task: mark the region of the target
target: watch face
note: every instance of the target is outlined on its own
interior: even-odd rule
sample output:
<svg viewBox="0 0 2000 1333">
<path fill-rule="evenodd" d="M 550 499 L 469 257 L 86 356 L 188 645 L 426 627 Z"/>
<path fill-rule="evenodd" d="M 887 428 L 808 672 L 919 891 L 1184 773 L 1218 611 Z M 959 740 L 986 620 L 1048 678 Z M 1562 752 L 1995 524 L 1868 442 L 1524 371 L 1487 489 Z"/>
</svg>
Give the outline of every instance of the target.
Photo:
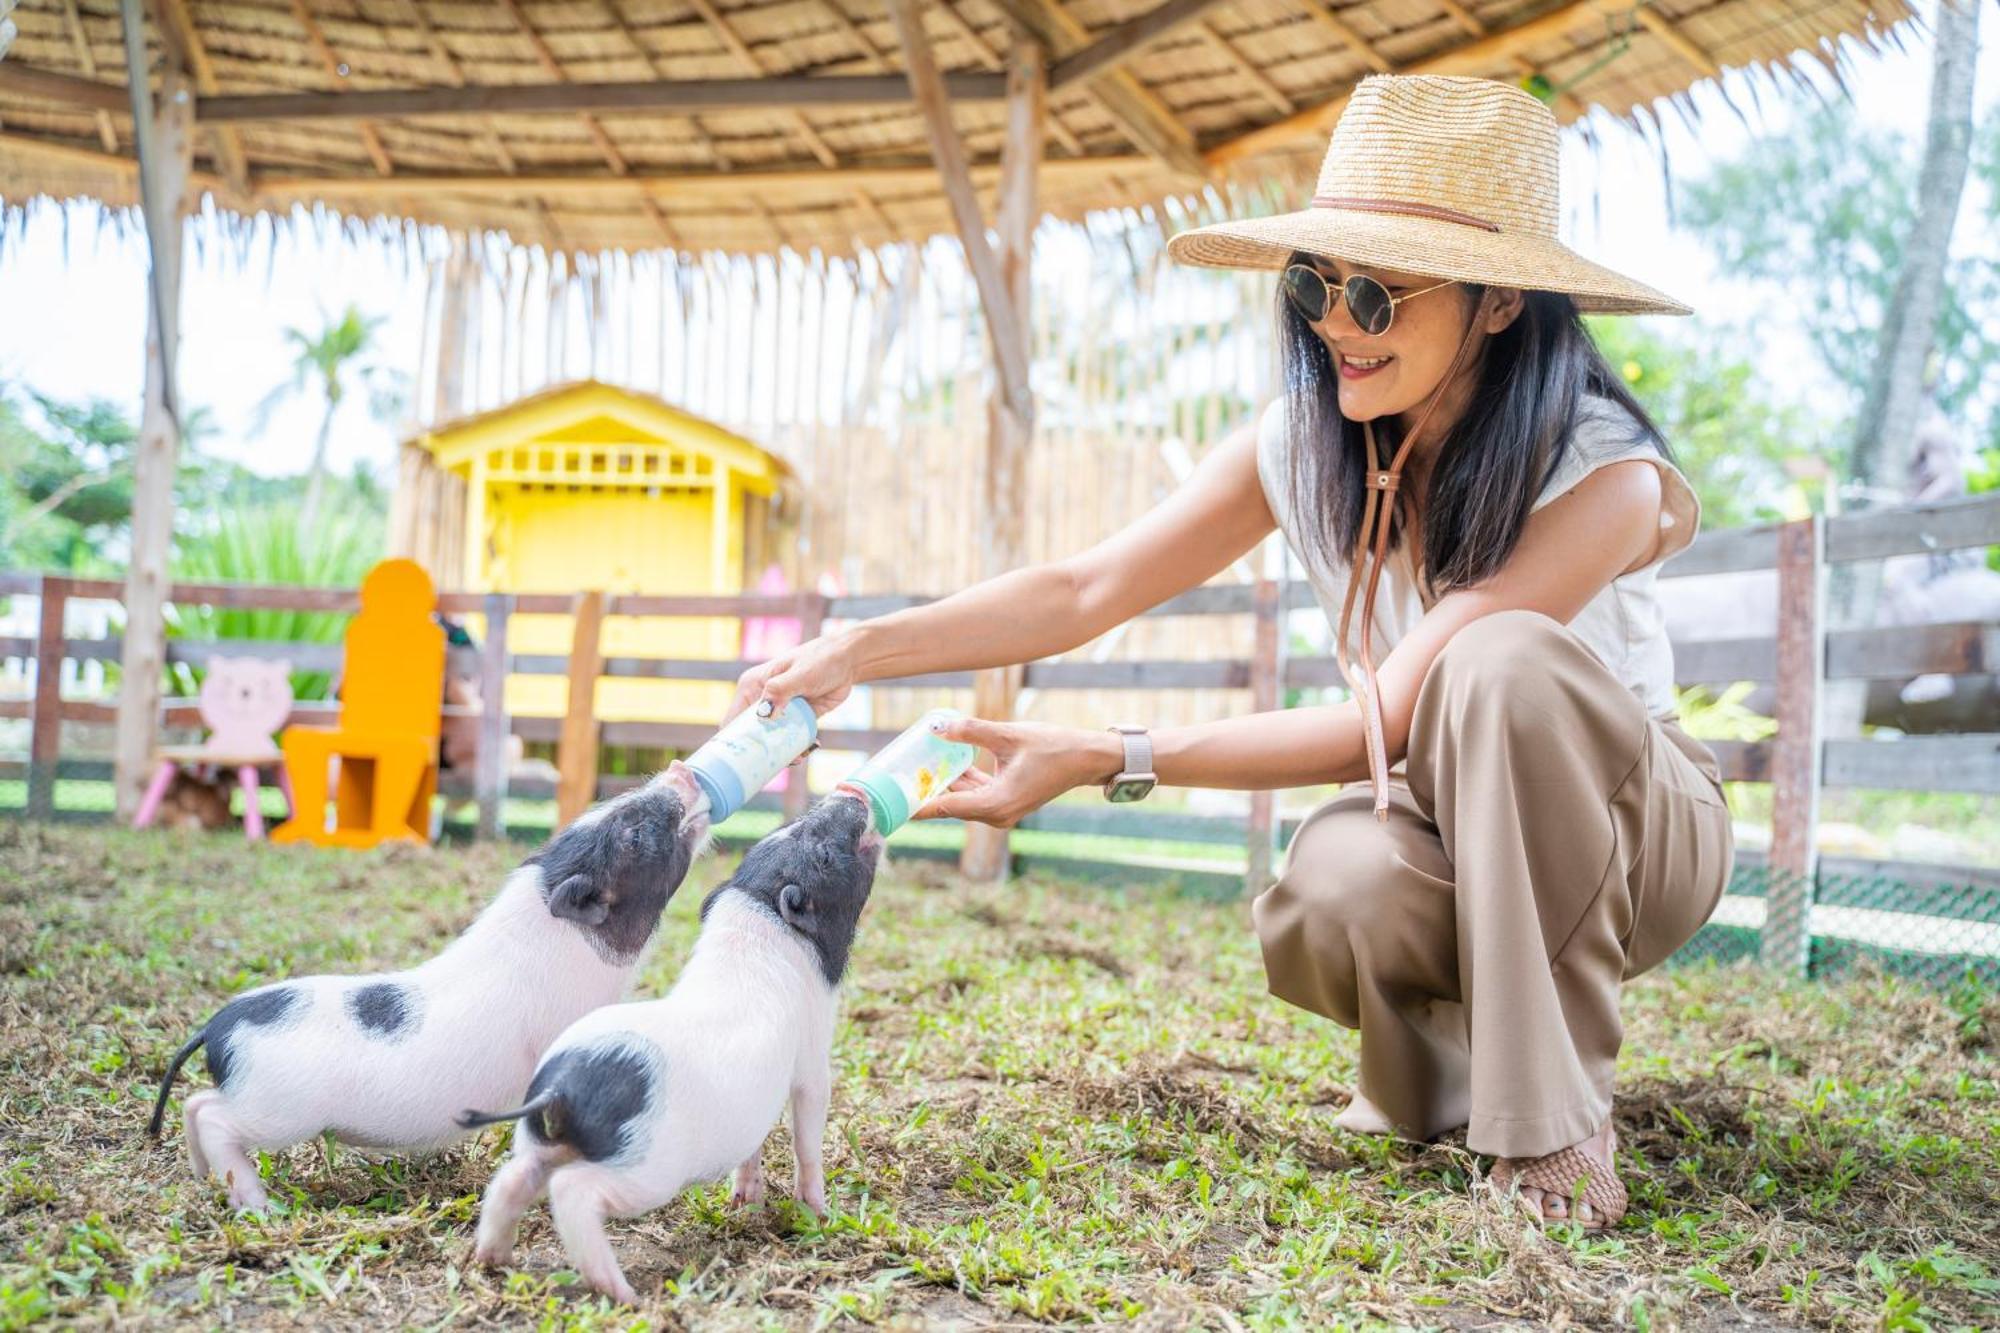
<svg viewBox="0 0 2000 1333">
<path fill-rule="evenodd" d="M 1106 794 L 1109 801 L 1115 803 L 1127 803 L 1139 800 L 1151 792 L 1155 784 L 1154 780 L 1147 778 L 1130 778 L 1112 782 Z"/>
</svg>

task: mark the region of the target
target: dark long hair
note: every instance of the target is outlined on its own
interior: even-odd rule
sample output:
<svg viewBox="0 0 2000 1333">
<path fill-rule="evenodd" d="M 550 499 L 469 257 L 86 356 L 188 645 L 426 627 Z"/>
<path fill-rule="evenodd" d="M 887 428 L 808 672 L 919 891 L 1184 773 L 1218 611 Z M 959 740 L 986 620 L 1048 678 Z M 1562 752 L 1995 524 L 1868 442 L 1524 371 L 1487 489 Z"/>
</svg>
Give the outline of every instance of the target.
<svg viewBox="0 0 2000 1333">
<path fill-rule="evenodd" d="M 1436 593 L 1478 584 L 1501 568 L 1514 551 L 1538 494 L 1569 451 L 1585 396 L 1602 396 L 1630 413 L 1634 442 L 1647 439 L 1667 458 L 1671 453 L 1657 426 L 1602 357 L 1568 295 L 1525 290 L 1521 313 L 1506 329 L 1486 340 L 1468 408 L 1442 440 L 1423 500 L 1423 570 Z M 1362 426 L 1340 416 L 1337 371 L 1327 346 L 1280 291 L 1277 302 L 1285 371 L 1289 466 L 1289 506 L 1303 530 L 1294 538 L 1309 556 L 1338 568 L 1351 558 L 1365 505 L 1366 448 Z M 1377 444 L 1386 465 L 1401 436 L 1395 421 L 1377 421 Z M 1466 284 L 1475 305 L 1485 289 Z"/>
</svg>

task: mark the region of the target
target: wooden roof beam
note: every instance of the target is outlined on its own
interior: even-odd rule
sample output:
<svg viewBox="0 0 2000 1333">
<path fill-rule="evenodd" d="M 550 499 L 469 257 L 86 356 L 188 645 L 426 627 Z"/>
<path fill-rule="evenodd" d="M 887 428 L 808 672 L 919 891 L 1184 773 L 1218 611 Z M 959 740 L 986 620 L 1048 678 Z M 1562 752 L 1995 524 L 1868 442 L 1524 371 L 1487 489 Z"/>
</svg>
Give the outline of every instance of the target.
<svg viewBox="0 0 2000 1333">
<path fill-rule="evenodd" d="M 1634 11 L 1637 22 L 1661 41 L 1688 63 L 1708 77 L 1719 79 L 1723 73 L 1720 65 L 1709 52 L 1684 34 L 1674 23 L 1649 5 L 1641 4 Z"/>
<path fill-rule="evenodd" d="M 98 79 L 98 68 L 83 28 L 76 0 L 63 0 L 65 26 L 79 63 L 90 81 Z M 108 108 L 97 108 L 95 118 L 100 140 L 106 153 L 118 152 L 118 142 Z"/>
<path fill-rule="evenodd" d="M 1377 73 L 1389 73 L 1394 66 L 1371 43 L 1336 13 L 1325 0 L 1299 0 L 1302 9 L 1334 39 L 1353 50 Z"/>
<path fill-rule="evenodd" d="M 447 81 L 452 87 L 465 88 L 468 83 L 461 66 L 444 42 L 419 0 L 401 0 L 401 7 L 425 39 L 434 62 L 444 70 Z M 518 172 L 518 164 L 503 140 L 488 122 L 481 121 L 480 132 L 489 150 L 507 173 L 512 174 Z"/>
<path fill-rule="evenodd" d="M 1156 8 L 1122 23 L 1091 39 L 1088 45 L 1056 61 L 1049 70 L 1048 88 L 1054 90 L 1064 85 L 1116 67 L 1200 17 L 1218 4 L 1221 0 L 1167 0 Z"/>
<path fill-rule="evenodd" d="M 211 59 L 183 0 L 153 0 L 154 20 L 157 25 L 172 30 L 187 59 L 199 95 L 211 95 L 219 91 L 219 82 Z M 232 127 L 217 127 L 214 131 L 217 154 L 229 182 L 240 195 L 248 192 L 248 163 L 239 132 Z M 64 0 L 73 9 L 75 0 Z"/>
<path fill-rule="evenodd" d="M 1557 8 L 1527 20 L 1445 48 L 1391 72 L 1414 74 L 1480 74 L 1535 44 L 1565 34 L 1589 20 L 1623 7 L 1623 0 L 1569 0 Z M 1285 118 L 1211 147 L 1204 155 L 1210 167 L 1220 167 L 1309 136 L 1324 133 L 1338 117 L 1351 92 L 1351 85 L 1330 98 Z"/>
<path fill-rule="evenodd" d="M 535 193 L 554 199 L 616 198 L 642 192 L 658 198 L 739 203 L 745 191 L 759 191 L 771 197 L 807 193 L 832 199 L 847 190 L 930 190 L 937 184 L 936 166 L 926 158 L 903 158 L 830 170 L 815 167 L 707 172 L 633 173 L 622 177 L 597 174 L 552 175 L 400 174 L 392 186 L 398 192 L 420 191 L 450 195 L 516 195 Z M 269 199 L 320 198 L 330 201 L 381 196 L 392 184 L 371 176 L 343 176 L 268 176 L 255 180 L 256 193 Z M 1043 179 L 1101 179 L 1121 173 L 1143 173 L 1156 165 L 1150 157 L 1130 155 L 1044 159 L 1041 169 Z M 998 160 L 976 160 L 969 165 L 976 184 L 991 182 L 999 173 Z M 81 151 L 92 164 L 124 161 L 85 150 L 50 146 L 52 151 L 72 158 Z M 0 147 L 41 145 L 43 141 L 0 133 Z"/>
<path fill-rule="evenodd" d="M 1193 134 L 1177 120 L 1163 101 L 1126 70 L 1114 67 L 1091 76 L 1086 81 L 1103 108 L 1136 146 L 1174 172 L 1195 177 L 1206 176 L 1207 168 L 1194 147 Z M 1055 54 L 1089 46 L 1089 32 L 1055 0 L 993 0 L 1014 26 Z"/>
<path fill-rule="evenodd" d="M 1027 332 L 999 261 L 988 239 L 964 146 L 950 117 L 950 101 L 922 27 L 915 0 L 884 0 L 897 31 L 912 92 L 922 113 L 931 142 L 935 165 L 978 289 L 995 354 L 1001 393 L 1011 413 L 1032 432 L 1034 406 L 1027 355 Z"/>
<path fill-rule="evenodd" d="M 292 13 L 318 54 L 327 73 L 336 80 L 345 78 L 341 62 L 334 52 L 304 0 L 292 0 Z M 358 125 L 358 132 L 365 149 L 379 174 L 386 176 L 394 175 L 394 165 L 377 130 L 369 120 L 363 118 Z"/>
<path fill-rule="evenodd" d="M 131 111 L 130 94 L 124 86 L 23 64 L 15 60 L 0 61 L 0 90 L 47 101 L 85 107 L 102 112 L 119 114 L 129 118 Z"/>
<path fill-rule="evenodd" d="M 946 0 L 941 0 L 928 11 L 938 15 L 961 41 L 965 42 L 988 70 L 1001 71 L 1006 64 L 999 51 Z M 1047 134 L 1073 155 L 1082 156 L 1085 152 L 1083 145 L 1052 111 L 1045 107 L 1042 123 Z M 953 100 L 966 100 L 960 96 Z"/>
<path fill-rule="evenodd" d="M 518 30 L 529 43 L 545 73 L 549 75 L 556 86 L 569 86 L 571 81 L 569 74 L 546 41 L 535 28 L 517 0 L 500 0 Z M 578 117 L 611 170 L 618 175 L 630 174 L 629 163 L 599 122 L 590 114 L 582 114 Z"/>
<path fill-rule="evenodd" d="M 736 31 L 734 27 L 709 0 L 688 0 L 749 75 L 759 79 L 769 73 L 768 68 Z M 794 109 L 791 114 L 794 128 L 810 153 L 829 169 L 839 166 L 839 157 L 801 110 Z"/>
<path fill-rule="evenodd" d="M 358 118 L 407 119 L 449 116 L 560 114 L 594 111 L 687 113 L 690 108 L 703 110 L 800 108 L 814 106 L 910 105 L 909 86 L 900 74 L 857 76 L 774 76 L 716 80 L 546 84 L 362 90 L 345 93 L 290 93 L 231 95 L 199 99 L 196 119 L 210 123 Z M 1004 76 L 966 73 L 945 78 L 956 101 L 997 101 L 1004 98 Z M 122 89 L 57 74 L 46 75 L 97 99 L 107 87 L 122 97 Z M 0 70 L 16 68 L 8 61 Z"/>
<path fill-rule="evenodd" d="M 1469 35 L 1475 37 L 1484 36 L 1488 29 L 1485 23 L 1474 14 L 1459 0 L 1438 0 L 1440 8 Z"/>
<path fill-rule="evenodd" d="M 1198 21 L 1192 25 L 1194 30 L 1215 48 L 1236 71 L 1282 114 L 1292 114 L 1296 109 L 1296 102 L 1229 39 L 1207 22 Z"/>
</svg>

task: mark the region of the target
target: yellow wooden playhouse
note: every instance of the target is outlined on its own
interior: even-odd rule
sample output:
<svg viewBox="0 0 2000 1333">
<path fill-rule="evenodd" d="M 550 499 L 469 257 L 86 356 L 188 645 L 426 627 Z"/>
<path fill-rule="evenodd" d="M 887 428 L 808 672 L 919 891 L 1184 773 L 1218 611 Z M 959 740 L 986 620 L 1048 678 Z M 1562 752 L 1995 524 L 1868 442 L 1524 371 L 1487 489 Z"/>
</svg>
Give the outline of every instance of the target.
<svg viewBox="0 0 2000 1333">
<path fill-rule="evenodd" d="M 781 460 L 742 437 L 653 396 L 591 380 L 554 386 L 501 407 L 444 423 L 405 443 L 391 527 L 391 549 L 426 564 L 442 588 L 472 592 L 728 595 L 752 586 L 768 558 L 770 512 L 788 471 Z M 613 618 L 603 622 L 604 656 L 736 658 L 742 628 L 737 618 Z M 595 703 L 599 719 L 715 722 L 732 690 L 724 683 L 600 679 Z M 521 615 L 509 619 L 509 648 L 515 654 L 567 655 L 572 642 L 569 616 Z M 515 676 L 508 681 L 507 706 L 516 715 L 557 716 L 564 712 L 566 684 L 560 676 Z"/>
</svg>

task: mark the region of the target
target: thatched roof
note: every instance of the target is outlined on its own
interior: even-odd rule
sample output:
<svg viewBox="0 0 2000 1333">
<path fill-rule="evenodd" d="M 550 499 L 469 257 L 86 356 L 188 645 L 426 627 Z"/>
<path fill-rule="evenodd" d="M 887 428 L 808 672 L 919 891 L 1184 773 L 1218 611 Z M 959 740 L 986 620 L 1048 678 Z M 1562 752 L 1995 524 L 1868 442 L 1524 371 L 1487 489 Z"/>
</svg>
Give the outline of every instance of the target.
<svg viewBox="0 0 2000 1333">
<path fill-rule="evenodd" d="M 831 252 L 951 229 L 918 111 L 907 94 L 892 25 L 875 0 L 152 0 L 147 9 L 185 55 L 198 89 L 195 180 L 225 210 L 247 215 L 321 204 L 351 217 L 408 219 L 568 250 L 819 248 Z M 1776 79 L 1813 60 L 1840 74 L 1847 36 L 1875 45 L 1912 14 L 1905 0 L 1596 0 L 933 0 L 922 11 L 939 63 L 954 79 L 955 117 L 983 185 L 990 186 L 1002 139 L 1001 60 L 1019 33 L 1041 40 L 1052 63 L 1042 205 L 1060 216 L 1190 194 L 1217 177 L 1303 178 L 1348 88 L 1378 68 L 1538 80 L 1565 121 L 1596 107 L 1645 123 L 1694 82 L 1729 67 L 1759 66 Z M 0 200 L 86 197 L 122 206 L 137 197 L 117 0 L 22 0 L 18 41 L 0 65 Z M 1156 36 L 1119 62 L 1088 66 L 1141 32 L 1132 21 L 1153 21 Z M 162 31 L 148 32 L 156 62 Z"/>
</svg>

